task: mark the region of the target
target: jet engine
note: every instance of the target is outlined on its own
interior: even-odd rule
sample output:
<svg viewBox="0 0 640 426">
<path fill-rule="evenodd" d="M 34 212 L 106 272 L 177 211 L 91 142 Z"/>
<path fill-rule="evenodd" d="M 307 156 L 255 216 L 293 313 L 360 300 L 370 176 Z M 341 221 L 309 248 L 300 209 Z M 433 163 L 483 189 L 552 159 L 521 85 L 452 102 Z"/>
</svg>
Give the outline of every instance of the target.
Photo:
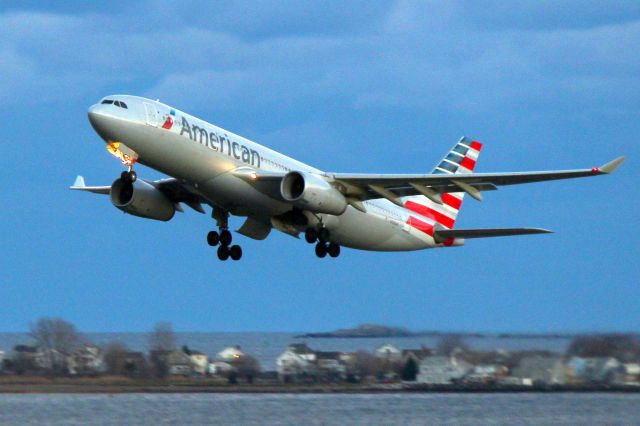
<svg viewBox="0 0 640 426">
<path fill-rule="evenodd" d="M 126 182 L 121 179 L 117 179 L 113 183 L 110 190 L 110 196 L 112 204 L 119 209 L 129 214 L 145 218 L 163 221 L 168 221 L 174 216 L 176 208 L 174 203 L 169 200 L 163 193 L 150 184 L 142 180 L 138 179 L 133 182 Z"/>
<path fill-rule="evenodd" d="M 345 210 L 347 206 L 347 201 L 341 192 L 336 189 L 328 182 L 317 175 L 309 173 L 293 171 L 286 174 L 282 180 L 281 185 L 281 194 L 283 198 L 302 210 L 307 210 L 316 213 L 323 213 L 335 215 L 341 215 Z"/>
</svg>

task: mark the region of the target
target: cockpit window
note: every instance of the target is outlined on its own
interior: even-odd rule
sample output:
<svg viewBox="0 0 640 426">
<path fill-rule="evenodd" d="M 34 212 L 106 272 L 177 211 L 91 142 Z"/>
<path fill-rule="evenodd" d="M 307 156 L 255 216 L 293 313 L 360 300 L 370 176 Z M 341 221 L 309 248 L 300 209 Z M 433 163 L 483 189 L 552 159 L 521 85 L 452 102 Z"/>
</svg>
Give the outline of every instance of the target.
<svg viewBox="0 0 640 426">
<path fill-rule="evenodd" d="M 106 99 L 102 101 L 101 104 L 112 104 L 117 107 L 122 107 L 120 108 L 128 109 L 128 107 L 124 102 L 116 100 L 115 100 Z"/>
</svg>

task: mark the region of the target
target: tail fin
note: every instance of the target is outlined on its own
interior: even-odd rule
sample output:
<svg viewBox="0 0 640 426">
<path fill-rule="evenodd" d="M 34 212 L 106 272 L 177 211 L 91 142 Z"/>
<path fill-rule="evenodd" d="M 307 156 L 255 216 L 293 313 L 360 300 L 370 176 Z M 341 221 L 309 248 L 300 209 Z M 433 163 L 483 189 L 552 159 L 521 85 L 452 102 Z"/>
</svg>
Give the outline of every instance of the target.
<svg viewBox="0 0 640 426">
<path fill-rule="evenodd" d="M 406 208 L 439 224 L 449 229 L 452 229 L 460 209 L 465 192 L 457 192 L 455 193 L 443 193 L 441 196 L 442 204 L 438 204 L 424 196 L 412 196 L 403 198 L 404 203 Z M 458 142 L 437 165 L 432 172 L 434 174 L 453 174 L 472 173 L 479 156 L 482 144 L 465 137 L 462 137 Z"/>
</svg>

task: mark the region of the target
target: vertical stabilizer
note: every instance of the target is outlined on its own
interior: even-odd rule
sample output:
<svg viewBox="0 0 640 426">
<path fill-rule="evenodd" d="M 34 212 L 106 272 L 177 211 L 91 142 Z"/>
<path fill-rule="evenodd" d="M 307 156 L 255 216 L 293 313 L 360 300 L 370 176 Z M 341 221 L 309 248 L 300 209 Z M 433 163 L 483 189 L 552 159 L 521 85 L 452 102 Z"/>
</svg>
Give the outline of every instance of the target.
<svg viewBox="0 0 640 426">
<path fill-rule="evenodd" d="M 452 229 L 460 209 L 465 192 L 457 192 L 453 193 L 443 193 L 441 196 L 442 204 L 435 202 L 423 195 L 404 197 L 403 202 L 405 207 L 412 212 L 429 219 L 436 224 L 448 229 Z M 478 142 L 465 137 L 462 137 L 458 142 L 436 166 L 432 171 L 433 174 L 465 174 L 472 173 L 478 159 L 482 144 Z"/>
</svg>

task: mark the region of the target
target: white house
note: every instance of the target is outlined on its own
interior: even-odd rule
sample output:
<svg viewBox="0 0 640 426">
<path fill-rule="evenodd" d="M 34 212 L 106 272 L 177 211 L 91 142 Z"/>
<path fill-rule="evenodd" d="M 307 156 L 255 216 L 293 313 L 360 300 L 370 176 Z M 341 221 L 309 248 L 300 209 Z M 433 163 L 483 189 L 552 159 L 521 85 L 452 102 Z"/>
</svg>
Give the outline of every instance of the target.
<svg viewBox="0 0 640 426">
<path fill-rule="evenodd" d="M 224 349 L 218 353 L 216 359 L 223 361 L 231 362 L 239 359 L 245 356 L 244 352 L 242 352 L 240 346 L 231 346 Z"/>
<path fill-rule="evenodd" d="M 305 374 L 315 374 L 316 368 L 316 353 L 305 344 L 291 344 L 287 348 L 276 360 L 278 375 L 281 381 L 288 381 L 298 376 Z"/>
<path fill-rule="evenodd" d="M 419 372 L 416 378 L 417 382 L 429 384 L 449 384 L 464 377 L 468 373 L 472 370 L 473 366 L 465 361 L 455 357 L 439 356 L 430 356 L 422 359 L 419 365 Z"/>
<path fill-rule="evenodd" d="M 209 364 L 208 356 L 198 351 L 193 351 L 193 350 L 189 352 L 189 356 L 194 373 L 203 375 L 207 373 Z"/>
<path fill-rule="evenodd" d="M 375 350 L 375 356 L 379 358 L 386 359 L 392 361 L 397 361 L 401 360 L 402 356 L 402 351 L 394 346 L 388 343 L 380 346 Z"/>
</svg>

